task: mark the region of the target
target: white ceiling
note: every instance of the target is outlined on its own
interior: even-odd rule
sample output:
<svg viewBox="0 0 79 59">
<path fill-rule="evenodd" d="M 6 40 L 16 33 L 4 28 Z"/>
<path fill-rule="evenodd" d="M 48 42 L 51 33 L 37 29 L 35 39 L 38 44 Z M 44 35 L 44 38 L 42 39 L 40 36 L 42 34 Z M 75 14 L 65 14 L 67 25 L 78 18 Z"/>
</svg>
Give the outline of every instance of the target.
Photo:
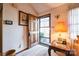
<svg viewBox="0 0 79 59">
<path fill-rule="evenodd" d="M 26 7 L 30 7 L 31 10 L 35 12 L 35 14 L 40 15 L 46 12 L 50 12 L 51 9 L 55 8 L 64 4 L 65 3 L 24 3 L 26 4 L 22 3 L 24 4 L 21 3 L 19 4 L 13 4 L 14 7 L 17 7 L 18 6 L 23 8 L 24 10 Z"/>
<path fill-rule="evenodd" d="M 30 3 L 32 4 L 28 4 L 39 14 L 45 12 L 49 10 L 57 7 L 64 4 L 65 3 Z"/>
</svg>

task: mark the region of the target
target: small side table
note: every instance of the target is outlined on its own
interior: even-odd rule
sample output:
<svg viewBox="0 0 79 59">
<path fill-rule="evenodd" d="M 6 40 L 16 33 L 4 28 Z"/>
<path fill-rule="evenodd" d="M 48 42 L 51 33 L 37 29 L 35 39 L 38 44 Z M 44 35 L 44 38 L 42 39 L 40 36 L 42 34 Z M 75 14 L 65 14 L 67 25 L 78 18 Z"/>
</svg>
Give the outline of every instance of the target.
<svg viewBox="0 0 79 59">
<path fill-rule="evenodd" d="M 57 51 L 65 53 L 66 56 L 74 56 L 74 54 L 71 54 L 71 50 L 67 50 L 56 47 L 53 46 L 49 46 L 48 53 L 50 57 L 51 55 L 51 50 L 53 49 L 55 53 Z"/>
</svg>

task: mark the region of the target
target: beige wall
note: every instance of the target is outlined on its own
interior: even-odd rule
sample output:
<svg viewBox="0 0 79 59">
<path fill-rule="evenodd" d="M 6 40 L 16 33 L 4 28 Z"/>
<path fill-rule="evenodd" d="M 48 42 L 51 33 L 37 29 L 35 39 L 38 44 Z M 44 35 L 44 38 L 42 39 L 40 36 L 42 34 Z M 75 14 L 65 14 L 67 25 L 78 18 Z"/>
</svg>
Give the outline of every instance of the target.
<svg viewBox="0 0 79 59">
<path fill-rule="evenodd" d="M 23 42 L 23 26 L 20 26 L 18 25 L 18 12 L 19 10 L 26 12 L 26 13 L 31 13 L 35 15 L 36 13 L 28 6 L 28 4 L 16 4 L 13 6 L 11 4 L 3 4 L 3 22 L 4 22 L 4 20 L 12 20 L 13 21 L 13 25 L 6 25 L 6 24 L 3 24 L 3 52 L 7 51 L 7 50 L 10 50 L 10 49 L 15 49 L 17 53 L 19 51 L 27 47 L 27 46 L 25 45 L 27 43 Z M 19 47 L 21 45 L 21 47 Z M 24 43 L 25 43 L 25 44 Z"/>
<path fill-rule="evenodd" d="M 66 5 L 64 5 L 60 6 L 52 10 L 51 15 L 51 43 L 55 38 L 55 40 L 58 39 L 60 33 L 63 39 L 64 38 L 68 39 L 69 38 L 67 30 L 66 32 L 61 32 L 63 33 L 59 32 L 56 32 L 54 31 L 57 21 L 61 21 L 60 20 L 64 22 L 65 22 L 66 25 L 68 25 L 67 22 L 68 18 L 67 20 L 68 10 L 68 6 Z M 56 16 L 59 15 L 59 18 L 57 20 Z M 66 26 L 67 28 L 68 30 L 68 26 Z"/>
<path fill-rule="evenodd" d="M 70 37 L 68 31 L 68 25 L 69 27 L 68 22 L 68 18 L 69 16 L 68 15 L 70 10 L 75 8 L 79 8 L 79 4 L 74 4 L 76 3 L 72 4 L 65 4 L 58 7 L 52 10 L 51 15 L 51 42 L 55 39 L 57 39 L 58 38 L 60 33 L 54 31 L 54 29 L 55 25 L 58 20 L 63 20 L 67 26 L 67 31 L 62 33 L 61 34 L 62 38 L 66 38 L 68 42 L 70 41 Z M 59 19 L 58 19 L 54 16 L 59 15 L 60 15 Z"/>
</svg>

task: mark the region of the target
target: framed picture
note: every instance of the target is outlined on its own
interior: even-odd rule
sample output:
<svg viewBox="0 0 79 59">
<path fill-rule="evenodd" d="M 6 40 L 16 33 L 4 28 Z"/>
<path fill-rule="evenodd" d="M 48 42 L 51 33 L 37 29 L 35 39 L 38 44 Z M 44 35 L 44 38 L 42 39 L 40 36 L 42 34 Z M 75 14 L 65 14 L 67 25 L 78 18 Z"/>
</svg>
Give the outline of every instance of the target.
<svg viewBox="0 0 79 59">
<path fill-rule="evenodd" d="M 19 25 L 26 26 L 28 25 L 28 14 L 24 12 L 20 11 L 19 12 Z"/>
</svg>

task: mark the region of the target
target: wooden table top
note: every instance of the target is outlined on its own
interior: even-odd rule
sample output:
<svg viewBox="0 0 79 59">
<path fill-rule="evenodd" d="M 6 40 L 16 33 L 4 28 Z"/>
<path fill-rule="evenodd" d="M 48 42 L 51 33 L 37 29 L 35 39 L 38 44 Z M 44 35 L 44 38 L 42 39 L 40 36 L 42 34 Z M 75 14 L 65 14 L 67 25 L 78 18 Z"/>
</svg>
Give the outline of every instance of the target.
<svg viewBox="0 0 79 59">
<path fill-rule="evenodd" d="M 66 45 L 62 44 L 51 44 L 51 46 L 55 47 L 66 50 L 70 50 L 70 47 Z"/>
</svg>

